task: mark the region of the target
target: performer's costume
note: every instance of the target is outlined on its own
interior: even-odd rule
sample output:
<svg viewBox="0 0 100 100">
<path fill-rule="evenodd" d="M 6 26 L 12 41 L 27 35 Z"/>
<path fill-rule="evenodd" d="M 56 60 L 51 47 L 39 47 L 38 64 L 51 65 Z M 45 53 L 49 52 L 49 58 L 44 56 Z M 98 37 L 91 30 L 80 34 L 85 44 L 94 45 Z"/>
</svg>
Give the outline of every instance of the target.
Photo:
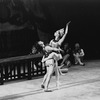
<svg viewBox="0 0 100 100">
<path fill-rule="evenodd" d="M 57 61 L 63 58 L 62 57 L 62 56 L 60 52 L 58 51 L 53 51 L 55 50 L 50 51 L 46 51 L 44 48 L 45 57 L 44 55 L 44 62 L 48 60 L 49 59 L 53 59 Z M 58 48 L 59 50 L 60 46 L 57 42 L 58 41 L 52 40 L 51 39 L 50 45 L 47 45 L 51 47 L 57 48 Z M 51 45 L 52 45 L 53 46 L 51 46 Z"/>
</svg>

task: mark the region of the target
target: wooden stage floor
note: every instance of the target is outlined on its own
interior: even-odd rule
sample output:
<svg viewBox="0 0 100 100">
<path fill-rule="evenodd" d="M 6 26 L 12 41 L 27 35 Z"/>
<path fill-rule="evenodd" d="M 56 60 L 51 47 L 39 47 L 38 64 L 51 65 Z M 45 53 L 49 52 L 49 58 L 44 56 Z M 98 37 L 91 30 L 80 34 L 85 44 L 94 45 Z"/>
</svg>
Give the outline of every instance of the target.
<svg viewBox="0 0 100 100">
<path fill-rule="evenodd" d="M 61 76 L 60 75 L 60 79 L 61 85 L 60 83 L 60 88 L 58 91 L 56 88 L 55 80 L 55 76 L 52 77 L 51 82 L 49 88 L 53 91 L 51 92 L 45 92 L 40 88 L 40 84 L 41 84 L 43 78 L 42 77 L 38 77 L 34 79 L 34 78 L 31 80 L 23 80 L 7 82 L 3 85 L 0 86 L 0 100 L 100 100 L 100 60 L 93 60 L 91 61 L 87 61 L 85 66 L 78 66 L 80 65 L 70 67 L 69 70 L 69 72 L 65 74 L 67 75 Z"/>
</svg>

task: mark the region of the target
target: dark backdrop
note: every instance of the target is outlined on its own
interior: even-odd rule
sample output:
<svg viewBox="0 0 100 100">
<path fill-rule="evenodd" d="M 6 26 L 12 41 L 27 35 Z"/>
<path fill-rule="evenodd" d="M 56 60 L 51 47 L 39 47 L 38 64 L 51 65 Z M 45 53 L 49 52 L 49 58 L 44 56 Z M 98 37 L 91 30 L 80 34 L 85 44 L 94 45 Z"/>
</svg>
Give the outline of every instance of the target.
<svg viewBox="0 0 100 100">
<path fill-rule="evenodd" d="M 13 56 L 19 54 L 21 55 L 28 54 L 32 46 L 36 40 L 41 40 L 45 42 L 49 42 L 53 37 L 53 33 L 58 29 L 65 27 L 65 26 L 68 21 L 72 21 L 71 22 L 69 26 L 69 31 L 67 36 L 64 42 L 68 42 L 73 49 L 75 43 L 78 42 L 79 42 L 81 46 L 84 50 L 86 55 L 85 54 L 85 59 L 99 59 L 100 57 L 100 49 L 99 45 L 100 41 L 99 37 L 100 29 L 100 1 L 98 0 L 51 0 L 16 0 L 12 0 L 14 1 L 12 4 L 11 0 L 7 0 L 10 1 L 4 0 L 3 5 L 4 3 L 9 11 L 5 10 L 6 9 L 0 10 L 1 13 L 2 11 L 2 15 L 0 18 L 3 19 L 0 24 L 2 27 L 2 24 L 9 22 L 11 26 L 12 25 L 16 25 L 18 27 L 22 26 L 26 24 L 26 27 L 20 30 L 15 29 L 14 31 L 11 27 L 11 29 L 9 33 L 6 29 L 6 33 L 3 26 L 3 28 L 0 28 L 1 29 L 0 33 L 1 39 L 0 47 L 1 50 L 5 55 L 6 58 L 10 53 L 10 56 Z M 11 13 L 8 14 L 6 12 L 5 14 L 3 10 L 4 10 Z M 1 0 L 0 3 L 2 3 Z M 17 11 L 16 12 L 16 13 L 13 12 Z M 18 17 L 19 19 L 19 20 L 17 19 Z M 6 55 L 5 53 L 6 50 Z M 35 39 L 34 37 L 35 35 Z"/>
</svg>

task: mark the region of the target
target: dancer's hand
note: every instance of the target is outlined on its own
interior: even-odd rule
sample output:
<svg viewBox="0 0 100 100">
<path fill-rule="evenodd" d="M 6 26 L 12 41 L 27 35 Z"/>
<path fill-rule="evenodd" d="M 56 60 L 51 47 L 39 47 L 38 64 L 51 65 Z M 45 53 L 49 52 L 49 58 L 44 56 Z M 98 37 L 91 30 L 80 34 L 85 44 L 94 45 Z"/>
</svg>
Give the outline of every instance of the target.
<svg viewBox="0 0 100 100">
<path fill-rule="evenodd" d="M 68 25 L 72 22 L 70 21 L 66 24 Z"/>
<path fill-rule="evenodd" d="M 44 63 L 45 61 L 45 59 L 41 59 L 43 60 L 40 62 Z"/>
</svg>

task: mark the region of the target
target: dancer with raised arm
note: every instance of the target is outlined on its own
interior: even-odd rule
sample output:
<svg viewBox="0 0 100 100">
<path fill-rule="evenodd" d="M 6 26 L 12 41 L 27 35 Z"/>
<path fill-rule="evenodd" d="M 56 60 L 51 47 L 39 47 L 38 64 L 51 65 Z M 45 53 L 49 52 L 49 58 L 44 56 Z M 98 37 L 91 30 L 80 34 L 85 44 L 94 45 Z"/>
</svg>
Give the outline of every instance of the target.
<svg viewBox="0 0 100 100">
<path fill-rule="evenodd" d="M 54 62 L 55 56 L 54 58 L 55 54 L 54 54 L 52 58 L 49 59 L 44 62 L 42 61 L 43 65 L 45 65 L 47 70 L 46 74 L 44 76 L 43 81 L 41 87 L 45 89 L 44 90 L 45 92 L 49 92 L 51 90 L 48 90 L 48 86 L 53 72 L 54 72 L 54 65 L 55 67 Z M 49 56 L 49 54 L 53 51 L 59 52 L 61 50 L 56 48 L 49 46 L 51 45 L 46 45 L 46 47 L 42 41 L 40 41 L 37 43 L 41 46 L 42 46 L 44 53 L 44 55 L 42 59 L 43 61 L 44 58 Z"/>
<path fill-rule="evenodd" d="M 52 50 L 53 51 L 46 54 L 49 56 L 43 57 L 42 62 L 45 63 L 46 66 L 50 66 L 48 67 L 47 68 L 47 72 L 45 76 L 44 77 L 41 87 L 46 89 L 44 90 L 47 91 L 48 91 L 48 87 L 53 71 L 54 73 L 54 68 L 55 68 L 56 82 L 57 88 L 59 88 L 59 71 L 61 73 L 58 67 L 58 60 L 63 58 L 62 57 L 62 56 L 60 52 L 61 51 L 60 47 L 66 36 L 68 32 L 68 26 L 70 22 L 68 22 L 66 26 L 65 32 L 64 34 L 64 29 L 61 29 L 57 31 L 54 33 L 55 39 L 50 41 L 50 42 L 49 46 L 46 46 L 45 50 L 48 48 L 50 48 L 46 51 L 48 51 Z M 52 46 L 52 49 L 50 49 L 51 48 Z M 45 82 L 45 86 L 44 84 Z M 55 49 L 57 50 L 54 50 Z"/>
<path fill-rule="evenodd" d="M 62 50 L 60 48 L 62 43 L 63 43 L 64 40 L 68 32 L 68 26 L 70 22 L 68 22 L 66 26 L 65 33 L 64 32 L 64 28 L 63 28 L 59 30 L 54 33 L 55 39 L 52 39 L 49 44 L 51 46 L 54 48 L 59 48 L 61 52 Z M 63 58 L 62 57 L 62 56 L 60 52 L 52 52 L 49 56 L 44 59 L 43 58 L 43 62 L 44 62 L 49 59 L 52 58 L 53 54 L 57 53 L 56 54 L 56 57 L 58 54 L 58 58 L 57 56 L 58 60 Z"/>
<path fill-rule="evenodd" d="M 66 26 L 65 32 L 64 34 L 64 29 L 61 29 L 57 31 L 54 33 L 55 39 L 51 40 L 49 45 L 53 47 L 54 48 L 58 48 L 59 49 L 59 53 L 58 51 L 52 51 L 48 56 L 48 57 L 43 58 L 42 62 L 48 61 L 49 59 L 53 58 L 54 60 L 55 71 L 56 79 L 56 84 L 58 89 L 59 87 L 59 73 L 62 74 L 59 68 L 58 67 L 58 60 L 62 59 L 62 56 L 60 52 L 61 51 L 60 47 L 64 40 L 68 32 L 68 26 L 70 22 L 68 22 Z"/>
</svg>

